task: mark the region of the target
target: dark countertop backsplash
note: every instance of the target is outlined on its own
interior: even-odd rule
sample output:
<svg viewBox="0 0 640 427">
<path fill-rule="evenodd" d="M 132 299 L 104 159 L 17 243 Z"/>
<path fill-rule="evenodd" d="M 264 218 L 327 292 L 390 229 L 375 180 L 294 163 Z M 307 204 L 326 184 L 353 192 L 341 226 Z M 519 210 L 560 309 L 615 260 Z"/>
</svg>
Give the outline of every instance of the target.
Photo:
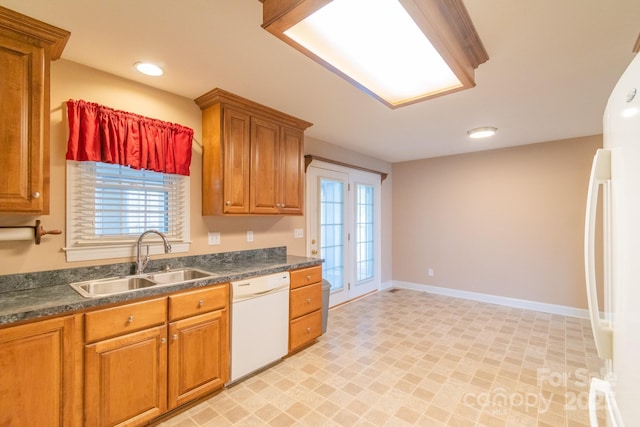
<svg viewBox="0 0 640 427">
<path fill-rule="evenodd" d="M 104 278 L 131 275 L 136 271 L 134 262 L 6 275 L 0 275 L 0 325 L 30 319 L 80 310 L 116 302 L 126 301 L 140 298 L 231 281 L 253 276 L 273 273 L 320 264 L 323 260 L 298 256 L 287 255 L 285 247 L 271 248 L 150 260 L 144 272 L 152 272 L 161 270 L 167 266 L 172 269 L 187 267 L 199 268 L 216 274 L 214 278 L 191 283 L 149 288 L 129 293 L 96 298 L 84 298 L 67 285 L 71 283 Z"/>
</svg>

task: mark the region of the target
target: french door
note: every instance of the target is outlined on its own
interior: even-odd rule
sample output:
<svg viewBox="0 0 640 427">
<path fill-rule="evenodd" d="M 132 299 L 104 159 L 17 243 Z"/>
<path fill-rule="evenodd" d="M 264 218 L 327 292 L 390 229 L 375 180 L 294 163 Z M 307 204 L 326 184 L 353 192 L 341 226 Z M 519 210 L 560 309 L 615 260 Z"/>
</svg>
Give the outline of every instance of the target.
<svg viewBox="0 0 640 427">
<path fill-rule="evenodd" d="M 307 256 L 324 258 L 323 269 L 323 278 L 331 282 L 330 306 L 338 304 L 379 289 L 380 283 L 380 179 L 379 175 L 317 161 L 307 169 Z"/>
</svg>

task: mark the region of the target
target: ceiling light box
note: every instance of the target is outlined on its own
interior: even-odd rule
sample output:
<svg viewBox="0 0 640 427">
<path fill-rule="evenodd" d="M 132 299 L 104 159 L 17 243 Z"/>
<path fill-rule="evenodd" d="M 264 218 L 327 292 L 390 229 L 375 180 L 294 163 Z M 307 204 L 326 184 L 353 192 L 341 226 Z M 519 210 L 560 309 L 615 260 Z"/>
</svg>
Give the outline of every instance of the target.
<svg viewBox="0 0 640 427">
<path fill-rule="evenodd" d="M 392 109 L 475 86 L 474 71 L 478 66 L 488 60 L 488 56 L 461 0 L 260 0 L 263 4 L 263 28 L 322 65 L 345 79 Z"/>
</svg>

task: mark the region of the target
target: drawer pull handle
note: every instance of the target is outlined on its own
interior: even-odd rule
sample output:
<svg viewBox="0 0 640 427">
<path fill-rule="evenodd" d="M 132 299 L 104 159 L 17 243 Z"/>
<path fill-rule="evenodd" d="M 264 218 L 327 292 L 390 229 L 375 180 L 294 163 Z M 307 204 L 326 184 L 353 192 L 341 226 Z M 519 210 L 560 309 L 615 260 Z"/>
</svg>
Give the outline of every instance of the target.
<svg viewBox="0 0 640 427">
<path fill-rule="evenodd" d="M 178 339 L 178 335 L 177 334 L 173 334 L 172 338 L 174 342 L 175 341 Z"/>
<path fill-rule="evenodd" d="M 130 315 L 127 320 L 127 323 L 132 323 L 134 320 L 134 316 L 132 315 Z"/>
<path fill-rule="evenodd" d="M 202 307 L 204 304 L 204 300 L 199 300 L 198 305 L 198 307 Z"/>
</svg>

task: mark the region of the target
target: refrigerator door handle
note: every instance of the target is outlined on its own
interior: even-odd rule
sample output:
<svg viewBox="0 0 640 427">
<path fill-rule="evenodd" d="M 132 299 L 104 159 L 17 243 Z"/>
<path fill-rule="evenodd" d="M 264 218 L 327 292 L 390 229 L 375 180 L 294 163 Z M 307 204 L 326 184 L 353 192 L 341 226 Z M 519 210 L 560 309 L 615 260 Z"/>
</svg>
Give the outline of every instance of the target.
<svg viewBox="0 0 640 427">
<path fill-rule="evenodd" d="M 598 301 L 595 265 L 595 234 L 597 210 L 597 203 L 600 186 L 611 180 L 611 151 L 604 149 L 598 149 L 594 157 L 590 176 L 585 219 L 584 257 L 585 269 L 585 279 L 589 314 L 596 347 L 599 357 L 603 359 L 610 359 L 612 355 L 612 330 L 608 322 L 600 317 Z M 607 196 L 604 203 L 608 203 Z"/>
<path fill-rule="evenodd" d="M 599 425 L 597 415 L 598 404 L 597 399 L 597 394 L 600 393 L 604 396 L 604 401 L 607 419 L 606 425 L 609 427 L 625 427 L 617 405 L 613 391 L 609 382 L 592 376 L 588 398 L 589 416 L 591 427 L 598 427 Z"/>
</svg>

